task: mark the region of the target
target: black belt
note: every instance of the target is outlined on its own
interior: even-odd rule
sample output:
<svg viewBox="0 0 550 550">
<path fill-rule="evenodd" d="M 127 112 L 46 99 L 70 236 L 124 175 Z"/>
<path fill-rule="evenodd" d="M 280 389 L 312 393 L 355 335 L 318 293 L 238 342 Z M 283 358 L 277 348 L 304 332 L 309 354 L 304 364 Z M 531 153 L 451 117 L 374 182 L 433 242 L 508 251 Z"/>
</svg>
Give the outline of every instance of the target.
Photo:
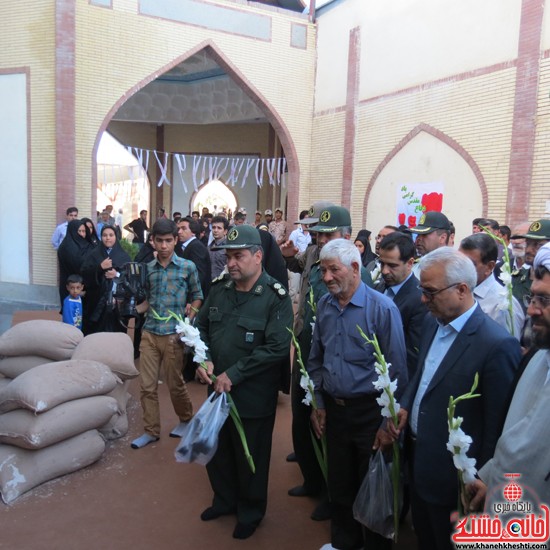
<svg viewBox="0 0 550 550">
<path fill-rule="evenodd" d="M 379 395 L 378 393 L 364 394 L 366 395 L 350 398 L 337 398 L 325 393 L 323 398 L 327 399 L 337 405 L 343 407 L 351 407 L 358 406 L 364 404 L 369 401 L 375 400 Z"/>
</svg>

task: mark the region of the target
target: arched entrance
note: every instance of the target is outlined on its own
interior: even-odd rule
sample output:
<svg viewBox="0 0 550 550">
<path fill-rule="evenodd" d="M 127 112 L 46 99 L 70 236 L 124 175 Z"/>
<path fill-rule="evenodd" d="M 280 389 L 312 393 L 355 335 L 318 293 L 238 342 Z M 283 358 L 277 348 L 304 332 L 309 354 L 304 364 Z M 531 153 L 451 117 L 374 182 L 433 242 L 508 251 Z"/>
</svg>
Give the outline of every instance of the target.
<svg viewBox="0 0 550 550">
<path fill-rule="evenodd" d="M 299 166 L 295 147 L 284 122 L 269 102 L 219 49 L 212 41 L 206 41 L 161 68 L 137 84 L 119 99 L 104 119 L 101 130 L 106 128 L 124 144 L 148 149 L 151 153 L 147 172 L 155 183 L 163 182 L 162 186 L 155 186 L 151 198 L 151 211 L 161 206 L 170 206 L 170 210 L 183 210 L 183 205 L 190 204 L 193 193 L 199 187 L 191 185 L 190 167 L 182 171 L 170 157 L 168 165 L 159 167 L 152 152 L 208 155 L 253 156 L 263 159 L 284 157 L 287 172 L 284 176 L 286 187 L 280 185 L 276 193 L 270 187 L 266 172 L 262 186 L 253 179 L 254 173 L 249 174 L 250 181 L 240 182 L 234 189 L 238 205 L 252 211 L 264 203 L 271 207 L 273 202 L 282 203 L 290 196 L 288 203 L 297 206 Z M 153 125 L 157 128 L 155 133 L 150 132 Z"/>
<path fill-rule="evenodd" d="M 200 187 L 199 191 L 193 195 L 190 206 L 190 211 L 197 211 L 202 212 L 203 207 L 207 207 L 212 214 L 217 214 L 222 212 L 226 214 L 235 212 L 237 205 L 237 200 L 235 195 L 227 185 L 222 181 L 218 179 L 211 181 Z"/>
</svg>

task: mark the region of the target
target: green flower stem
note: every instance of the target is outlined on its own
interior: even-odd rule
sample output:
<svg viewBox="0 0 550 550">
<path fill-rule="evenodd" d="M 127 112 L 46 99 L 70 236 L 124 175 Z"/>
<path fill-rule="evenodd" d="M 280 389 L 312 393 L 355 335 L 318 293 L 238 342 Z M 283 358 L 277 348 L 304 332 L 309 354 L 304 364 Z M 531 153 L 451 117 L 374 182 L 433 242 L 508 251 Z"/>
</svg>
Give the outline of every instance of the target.
<svg viewBox="0 0 550 550">
<path fill-rule="evenodd" d="M 511 335 L 515 336 L 513 305 L 513 288 L 511 282 L 506 284 L 507 298 L 507 305 L 508 315 L 507 322 Z M 481 229 L 487 234 L 491 236 L 494 240 L 502 244 L 504 257 L 503 270 L 510 270 L 510 256 L 508 247 L 503 238 L 498 236 L 493 233 L 485 226 L 481 225 Z"/>
<path fill-rule="evenodd" d="M 461 401 L 479 397 L 482 395 L 475 393 L 479 382 L 479 373 L 476 372 L 472 386 L 469 392 L 456 398 L 450 395 L 448 410 L 448 423 L 449 433 L 452 430 L 456 430 L 460 427 L 462 420 L 454 417 L 456 406 Z M 465 509 L 469 508 L 470 497 L 466 489 L 462 471 L 458 470 L 457 472 L 458 476 L 459 490 L 457 504 L 457 510 L 460 517 L 463 517 L 465 513 Z M 459 452 L 461 450 L 455 447 L 455 452 Z"/>
<path fill-rule="evenodd" d="M 315 454 L 325 481 L 328 487 L 328 464 L 327 451 L 326 434 L 323 434 L 320 439 L 316 438 L 315 434 L 310 430 L 312 442 Z M 318 405 L 315 396 L 313 384 L 305 367 L 302 356 L 300 345 L 293 331 L 287 327 L 287 329 L 291 334 L 293 344 L 296 350 L 296 357 L 299 367 L 300 373 L 308 379 L 308 390 L 311 396 L 311 405 L 314 410 L 318 410 Z"/>
</svg>

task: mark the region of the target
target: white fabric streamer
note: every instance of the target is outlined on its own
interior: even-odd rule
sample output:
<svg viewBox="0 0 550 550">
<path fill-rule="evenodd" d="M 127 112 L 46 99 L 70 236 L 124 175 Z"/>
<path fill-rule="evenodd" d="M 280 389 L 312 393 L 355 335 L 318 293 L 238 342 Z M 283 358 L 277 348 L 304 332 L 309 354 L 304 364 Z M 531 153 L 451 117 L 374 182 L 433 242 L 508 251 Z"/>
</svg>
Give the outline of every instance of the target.
<svg viewBox="0 0 550 550">
<path fill-rule="evenodd" d="M 178 165 L 181 180 L 184 191 L 187 195 L 188 189 L 184 179 L 184 173 L 187 167 L 185 155 L 180 154 L 176 154 L 174 155 Z"/>
<path fill-rule="evenodd" d="M 263 181 L 265 162 L 266 159 L 257 159 L 257 163 L 255 171 L 256 183 L 258 187 L 262 187 Z"/>
<path fill-rule="evenodd" d="M 246 168 L 243 178 L 241 182 L 241 188 L 243 188 L 244 187 L 249 174 L 250 170 L 254 164 L 258 162 L 258 159 L 254 158 L 250 159 L 247 159 Z"/>
<path fill-rule="evenodd" d="M 157 161 L 158 166 L 161 171 L 161 176 L 159 181 L 157 184 L 158 187 L 161 187 L 164 181 L 170 186 L 171 185 L 167 175 L 169 155 L 166 151 L 164 154 L 164 161 L 161 160 L 156 150 L 155 149 L 154 154 Z"/>
</svg>

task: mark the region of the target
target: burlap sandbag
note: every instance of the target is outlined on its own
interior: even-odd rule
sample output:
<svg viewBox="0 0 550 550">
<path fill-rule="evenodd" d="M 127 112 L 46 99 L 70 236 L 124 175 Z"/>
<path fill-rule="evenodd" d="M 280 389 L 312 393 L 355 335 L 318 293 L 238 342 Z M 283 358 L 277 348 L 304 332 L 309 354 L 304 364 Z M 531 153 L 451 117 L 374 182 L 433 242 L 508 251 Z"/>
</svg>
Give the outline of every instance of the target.
<svg viewBox="0 0 550 550">
<path fill-rule="evenodd" d="M 23 355 L 19 356 L 5 357 L 0 359 L 0 374 L 13 379 L 25 372 L 39 365 L 52 362 L 52 359 L 41 356 L 33 355 Z"/>
<path fill-rule="evenodd" d="M 76 399 L 98 395 L 107 394 L 115 388 L 118 379 L 107 366 L 97 362 L 82 360 L 69 360 L 71 361 L 54 362 L 38 366 L 20 375 L 5 388 L 0 391 L 0 414 L 19 408 L 25 408 L 35 412 L 44 412 L 62 403 Z"/>
<path fill-rule="evenodd" d="M 106 395 L 113 398 L 117 401 L 118 405 L 118 412 L 122 413 L 126 411 L 128 401 L 131 396 L 130 395 L 128 390 L 131 382 L 127 379 L 126 381 L 117 383 L 114 389 Z"/>
<path fill-rule="evenodd" d="M 4 502 L 8 504 L 25 492 L 51 479 L 76 471 L 89 465 L 98 460 L 105 450 L 105 441 L 96 430 L 91 430 L 51 446 L 38 450 L 31 450 L 21 449 L 10 445 L 0 444 L 0 491 Z"/>
<path fill-rule="evenodd" d="M 5 332 L 0 337 L 0 355 L 8 356 L 35 355 L 46 357 L 54 361 L 61 361 L 70 359 L 76 347 L 83 338 L 83 334 L 78 328 L 59 321 L 43 320 L 32 320 L 17 324 Z"/>
<path fill-rule="evenodd" d="M 108 422 L 104 425 L 97 429 L 106 440 L 113 440 L 117 439 L 126 435 L 129 429 L 128 419 L 127 412 L 114 414 Z"/>
<path fill-rule="evenodd" d="M 127 380 L 122 383 L 117 384 L 114 390 L 107 395 L 116 399 L 118 406 L 118 411 L 110 418 L 106 424 L 98 428 L 99 431 L 106 440 L 113 440 L 125 436 L 129 429 L 128 418 L 126 413 L 127 403 L 130 397 L 128 389 L 131 382 Z"/>
<path fill-rule="evenodd" d="M 111 419 L 114 414 L 118 414 L 118 404 L 114 398 L 105 396 L 95 396 L 70 401 L 59 405 L 43 413 L 35 414 L 25 409 L 19 409 L 0 415 L 0 442 L 26 449 L 40 449 L 67 439 L 83 432 L 102 426 Z"/>
<path fill-rule="evenodd" d="M 83 338 L 74 351 L 71 359 L 84 359 L 98 361 L 105 364 L 111 368 L 112 372 L 124 380 L 137 377 L 139 373 L 135 367 L 134 362 L 134 353 L 132 340 L 127 334 L 121 333 L 114 333 L 102 332 L 89 335 Z"/>
</svg>

